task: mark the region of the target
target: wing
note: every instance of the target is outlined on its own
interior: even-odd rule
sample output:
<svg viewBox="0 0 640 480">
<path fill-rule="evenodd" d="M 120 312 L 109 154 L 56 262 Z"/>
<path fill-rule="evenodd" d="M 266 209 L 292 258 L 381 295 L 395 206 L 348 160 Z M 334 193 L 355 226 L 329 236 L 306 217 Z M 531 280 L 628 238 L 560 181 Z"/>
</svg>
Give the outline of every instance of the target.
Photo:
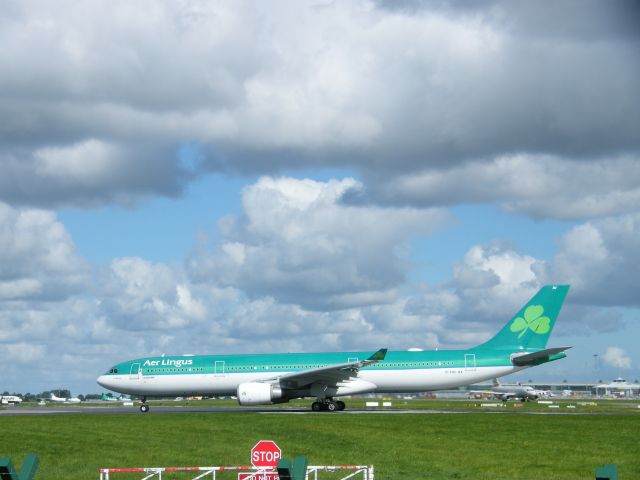
<svg viewBox="0 0 640 480">
<path fill-rule="evenodd" d="M 347 381 L 356 377 L 359 370 L 364 367 L 374 364 L 384 359 L 388 350 L 384 348 L 377 351 L 368 358 L 362 361 L 339 364 L 287 374 L 276 377 L 270 380 L 279 382 L 282 388 L 291 389 L 299 389 L 315 383 L 336 387 L 339 383 Z"/>
</svg>

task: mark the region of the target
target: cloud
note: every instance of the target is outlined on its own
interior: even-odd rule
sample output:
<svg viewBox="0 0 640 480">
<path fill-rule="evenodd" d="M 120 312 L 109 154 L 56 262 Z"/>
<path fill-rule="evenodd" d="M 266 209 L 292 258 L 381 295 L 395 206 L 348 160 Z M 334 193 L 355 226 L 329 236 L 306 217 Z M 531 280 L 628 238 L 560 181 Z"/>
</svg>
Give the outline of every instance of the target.
<svg viewBox="0 0 640 480">
<path fill-rule="evenodd" d="M 157 331 L 181 329 L 206 319 L 206 308 L 198 298 L 194 296 L 181 270 L 164 264 L 156 264 L 137 257 L 114 259 L 104 273 L 103 286 L 98 294 L 101 298 L 101 308 L 118 327 L 133 330 L 153 330 Z"/>
<path fill-rule="evenodd" d="M 624 349 L 617 347 L 612 347 L 607 348 L 606 352 L 601 357 L 604 363 L 612 367 L 623 369 L 631 369 L 631 359 Z"/>
<path fill-rule="evenodd" d="M 572 2 L 559 2 L 550 9 L 495 1 L 454 8 L 447 2 L 400 2 L 399 8 L 363 0 L 327 4 L 292 1 L 266 6 L 249 2 L 180 4 L 154 1 L 49 5 L 39 0 L 9 3 L 2 13 L 0 67 L 5 73 L 0 80 L 0 169 L 0 200 L 17 205 L 73 205 L 132 204 L 151 195 L 179 196 L 187 183 L 214 170 L 270 175 L 312 167 L 346 168 L 360 173 L 373 201 L 417 205 L 496 201 L 506 208 L 538 217 L 578 218 L 624 211 L 637 200 L 637 159 L 640 142 L 640 99 L 636 93 L 640 70 L 632 21 L 638 10 L 625 2 L 583 9 Z M 587 177 L 595 171 L 607 173 L 582 204 Z M 180 153 L 185 144 L 194 145 L 198 159 L 185 162 Z M 555 208 L 548 199 L 549 192 L 558 194 Z M 577 184 L 571 185 L 571 172 L 576 172 Z"/>
<path fill-rule="evenodd" d="M 216 285 L 238 288 L 252 297 L 270 296 L 282 303 L 294 303 L 309 309 L 330 310 L 390 302 L 396 298 L 395 289 L 403 282 L 406 268 L 405 240 L 415 235 L 431 233 L 446 224 L 449 216 L 437 209 L 357 207 L 340 204 L 340 200 L 345 191 L 358 185 L 354 179 L 324 182 L 286 178 L 263 177 L 243 192 L 243 213 L 241 217 L 224 219 L 220 226 L 221 241 L 212 252 L 203 244 L 194 252 L 188 263 L 190 274 L 199 281 L 213 280 Z"/>
<path fill-rule="evenodd" d="M 511 246 L 502 242 L 494 242 L 484 245 L 475 245 L 468 250 L 460 261 L 454 264 L 451 278 L 441 284 L 427 287 L 425 291 L 413 293 L 407 303 L 408 311 L 419 315 L 419 318 L 440 318 L 441 328 L 438 332 L 439 341 L 448 348 L 464 348 L 484 342 L 496 333 L 536 292 L 543 285 L 535 272 L 542 261 L 533 257 L 519 253 Z"/>
<path fill-rule="evenodd" d="M 450 302 L 458 310 L 457 304 L 465 305 L 464 311 L 458 311 L 456 317 L 460 320 L 473 323 L 487 320 L 503 323 L 523 305 L 541 286 L 535 272 L 540 261 L 530 256 L 521 254 L 508 244 L 494 242 L 484 246 L 476 245 L 469 249 L 461 261 L 455 264 L 453 270 L 453 278 L 447 286 L 454 289 L 459 298 L 458 302 Z"/>
<path fill-rule="evenodd" d="M 624 156 L 616 158 L 596 159 L 589 162 L 583 162 L 545 155 L 518 154 L 489 160 L 472 161 L 446 169 L 430 169 L 399 176 L 392 183 L 384 179 L 370 178 L 367 192 L 360 192 L 360 198 L 354 193 L 354 199 L 361 202 L 365 199 L 385 204 L 431 206 L 470 203 L 482 203 L 497 204 L 507 211 L 523 214 L 536 218 L 551 218 L 568 220 L 610 216 L 635 211 L 640 199 L 640 163 L 637 157 Z"/>
<path fill-rule="evenodd" d="M 441 285 L 432 286 L 426 292 L 412 295 L 409 305 L 424 316 L 436 313 L 444 316 L 449 324 L 466 332 L 466 345 L 478 343 L 487 339 L 516 312 L 541 286 L 549 284 L 571 284 L 571 289 L 556 331 L 558 335 L 588 336 L 596 332 L 614 332 L 625 328 L 626 322 L 620 307 L 625 306 L 633 308 L 638 306 L 632 278 L 634 272 L 625 266 L 637 264 L 637 249 L 632 239 L 637 236 L 635 215 L 614 219 L 608 219 L 577 225 L 561 238 L 558 254 L 549 260 L 539 259 L 519 252 L 508 244 L 499 241 L 471 247 L 460 261 L 454 264 L 452 278 Z M 459 343 L 462 338 L 460 331 L 448 329 L 440 335 L 444 342 Z"/>
<path fill-rule="evenodd" d="M 89 273 L 89 267 L 77 253 L 71 238 L 52 212 L 34 209 L 16 209 L 0 202 L 0 279 L 0 301 L 39 300 L 37 301 L 63 299 L 74 293 L 81 291 Z"/>
<path fill-rule="evenodd" d="M 3 346 L 3 363 L 12 363 L 25 364 L 37 362 L 43 359 L 45 349 L 43 345 L 35 345 L 27 343 L 19 343 L 15 344 L 11 344 Z"/>
<path fill-rule="evenodd" d="M 185 164 L 180 161 L 180 151 L 175 147 L 160 143 L 156 145 L 130 145 L 125 143 L 100 140 L 95 138 L 80 138 L 61 146 L 38 146 L 31 151 L 23 149 L 0 152 L 0 165 L 4 171 L 0 181 L 0 199 L 15 205 L 40 206 L 79 206 L 87 208 L 113 203 L 129 207 L 152 195 L 178 196 L 184 186 L 193 176 Z"/>
<path fill-rule="evenodd" d="M 554 257 L 540 272 L 541 278 L 570 283 L 575 287 L 572 293 L 574 300 L 584 304 L 611 306 L 615 305 L 633 307 L 640 306 L 637 296 L 636 281 L 636 271 L 631 266 L 640 264 L 640 251 L 637 244 L 637 239 L 640 234 L 640 214 L 635 213 L 597 220 L 577 225 L 567 232 L 561 239 L 558 253 Z"/>
</svg>

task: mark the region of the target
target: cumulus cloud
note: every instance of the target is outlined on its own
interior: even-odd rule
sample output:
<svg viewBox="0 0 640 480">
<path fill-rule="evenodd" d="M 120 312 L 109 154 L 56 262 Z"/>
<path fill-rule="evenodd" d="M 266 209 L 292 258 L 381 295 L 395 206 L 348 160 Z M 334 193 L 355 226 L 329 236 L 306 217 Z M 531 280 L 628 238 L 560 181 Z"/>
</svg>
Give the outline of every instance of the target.
<svg viewBox="0 0 640 480">
<path fill-rule="evenodd" d="M 213 281 L 218 285 L 239 288 L 250 296 L 270 296 L 283 303 L 295 303 L 310 309 L 331 310 L 394 301 L 396 288 L 403 282 L 406 266 L 405 241 L 413 235 L 431 233 L 446 223 L 449 216 L 437 209 L 357 207 L 340 204 L 343 193 L 358 184 L 354 179 L 319 181 L 264 177 L 255 184 L 246 188 L 243 194 L 244 213 L 241 217 L 224 219 L 220 226 L 221 242 L 211 253 L 204 244 L 196 249 L 188 264 L 191 275 L 201 281 Z"/>
<path fill-rule="evenodd" d="M 518 154 L 489 160 L 472 161 L 446 169 L 430 169 L 400 176 L 393 182 L 371 178 L 367 192 L 352 196 L 362 202 L 363 198 L 384 203 L 430 206 L 447 204 L 476 203 L 498 204 L 507 211 L 524 214 L 537 218 L 553 218 L 566 220 L 602 217 L 635 211 L 640 201 L 640 163 L 637 157 L 624 156 L 616 158 L 596 159 L 586 163 L 547 155 Z"/>
<path fill-rule="evenodd" d="M 55 214 L 49 211 L 32 209 L 16 209 L 0 202 L 0 300 L 47 300 L 62 299 L 81 290 L 89 272 L 88 265 L 77 253 L 72 240 L 61 223 L 57 220 Z"/>
<path fill-rule="evenodd" d="M 206 316 L 206 308 L 193 294 L 180 269 L 162 264 L 156 264 L 137 257 L 114 259 L 104 273 L 104 283 L 100 293 L 103 299 L 101 306 L 114 322 L 131 330 L 171 330 L 186 327 L 192 322 L 203 321 Z"/>
<path fill-rule="evenodd" d="M 248 2 L 98 2 L 52 6 L 41 0 L 9 2 L 2 12 L 0 67 L 5 73 L 0 80 L 0 168 L 0 200 L 35 205 L 130 203 L 148 195 L 179 195 L 188 181 L 213 170 L 274 174 L 285 168 L 346 167 L 362 173 L 373 201 L 421 205 L 495 200 L 506 208 L 541 217 L 578 218 L 624 211 L 637 199 L 637 159 L 640 142 L 640 100 L 635 89 L 640 80 L 637 37 L 629 27 L 638 9 L 624 2 L 583 8 L 571 2 L 557 2 L 552 9 L 498 1 L 454 8 L 447 2 L 385 4 L 356 0 L 320 6 L 313 2 L 288 1 L 266 6 Z M 610 173 L 583 203 L 585 179 L 596 170 Z M 184 163 L 179 150 L 186 143 L 197 146 L 198 161 Z M 551 207 L 548 192 L 557 193 L 560 206 Z"/>
<path fill-rule="evenodd" d="M 571 290 L 562 314 L 563 321 L 556 326 L 558 335 L 590 335 L 594 332 L 611 332 L 621 330 L 627 324 L 619 306 L 638 307 L 635 285 L 632 279 L 634 272 L 625 266 L 637 264 L 637 249 L 632 239 L 637 237 L 635 216 L 625 216 L 621 218 L 601 220 L 577 225 L 561 238 L 558 254 L 548 260 L 539 259 L 519 252 L 509 244 L 496 242 L 471 247 L 460 261 L 454 265 L 452 278 L 442 284 L 429 287 L 426 292 L 414 294 L 407 305 L 412 311 L 427 316 L 435 313 L 443 315 L 449 326 L 456 326 L 442 332 L 440 338 L 446 343 L 470 345 L 486 340 L 505 322 L 542 286 L 548 284 L 571 284 Z"/>
<path fill-rule="evenodd" d="M 626 215 L 590 221 L 574 227 L 561 238 L 559 251 L 552 260 L 544 265 L 540 273 L 542 278 L 571 283 L 574 287 L 574 300 L 584 304 L 599 305 L 625 305 L 631 307 L 640 307 L 637 294 L 636 281 L 637 272 L 632 266 L 640 265 L 640 252 L 637 241 L 640 235 L 640 214 L 635 213 Z"/>
<path fill-rule="evenodd" d="M 607 348 L 606 352 L 601 357 L 604 363 L 609 366 L 622 369 L 630 369 L 632 363 L 631 359 L 624 349 L 617 347 L 612 346 Z"/>
<path fill-rule="evenodd" d="M 536 271 L 543 262 L 533 257 L 519 253 L 510 245 L 500 242 L 495 242 L 485 245 L 476 245 L 470 248 L 459 262 L 454 265 L 451 278 L 439 285 L 425 286 L 422 292 L 414 292 L 407 298 L 405 312 L 416 316 L 418 322 L 429 331 L 435 333 L 439 342 L 447 348 L 464 348 L 481 343 L 496 333 L 542 285 Z M 433 324 L 428 321 L 438 321 Z"/>
</svg>

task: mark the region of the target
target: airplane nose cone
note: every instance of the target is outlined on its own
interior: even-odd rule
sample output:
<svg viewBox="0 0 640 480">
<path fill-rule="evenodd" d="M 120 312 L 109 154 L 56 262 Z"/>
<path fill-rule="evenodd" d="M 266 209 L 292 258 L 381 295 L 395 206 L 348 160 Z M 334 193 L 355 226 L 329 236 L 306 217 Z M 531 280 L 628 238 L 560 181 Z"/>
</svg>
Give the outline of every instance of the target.
<svg viewBox="0 0 640 480">
<path fill-rule="evenodd" d="M 103 375 L 99 377 L 98 377 L 96 381 L 100 386 L 104 388 L 109 389 L 113 386 L 113 382 L 109 377 L 108 375 Z"/>
</svg>

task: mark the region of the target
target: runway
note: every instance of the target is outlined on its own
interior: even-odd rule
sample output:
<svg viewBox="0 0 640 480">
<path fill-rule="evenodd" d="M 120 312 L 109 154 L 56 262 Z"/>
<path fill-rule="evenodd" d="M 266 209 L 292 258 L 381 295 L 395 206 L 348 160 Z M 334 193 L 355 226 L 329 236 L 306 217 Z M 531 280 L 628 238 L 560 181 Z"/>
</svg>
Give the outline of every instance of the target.
<svg viewBox="0 0 640 480">
<path fill-rule="evenodd" d="M 281 408 L 246 407 L 176 406 L 151 405 L 150 412 L 142 413 L 137 406 L 41 406 L 13 407 L 0 410 L 0 416 L 35 416 L 68 415 L 117 415 L 128 414 L 145 415 L 201 413 L 218 414 L 238 414 L 255 413 L 271 415 L 366 415 L 405 414 L 468 414 L 472 413 L 491 414 L 544 415 L 582 415 L 601 414 L 603 413 L 579 412 L 568 412 L 556 411 L 552 412 L 530 411 L 450 410 L 408 409 L 348 409 L 337 412 L 314 412 L 306 408 L 279 407 Z"/>
<path fill-rule="evenodd" d="M 287 415 L 292 414 L 336 415 L 353 414 L 430 413 L 469 413 L 449 411 L 416 409 L 417 410 L 373 410 L 355 409 L 336 412 L 314 412 L 307 408 L 299 408 L 283 407 L 279 408 L 249 407 L 173 406 L 155 406 L 151 404 L 150 412 L 144 414 L 140 411 L 138 406 L 68 406 L 16 407 L 0 410 L 0 416 L 36 416 L 59 415 L 103 415 L 126 414 L 151 415 L 164 414 L 203 413 L 219 414 L 221 413 L 232 414 L 254 413 Z"/>
</svg>

